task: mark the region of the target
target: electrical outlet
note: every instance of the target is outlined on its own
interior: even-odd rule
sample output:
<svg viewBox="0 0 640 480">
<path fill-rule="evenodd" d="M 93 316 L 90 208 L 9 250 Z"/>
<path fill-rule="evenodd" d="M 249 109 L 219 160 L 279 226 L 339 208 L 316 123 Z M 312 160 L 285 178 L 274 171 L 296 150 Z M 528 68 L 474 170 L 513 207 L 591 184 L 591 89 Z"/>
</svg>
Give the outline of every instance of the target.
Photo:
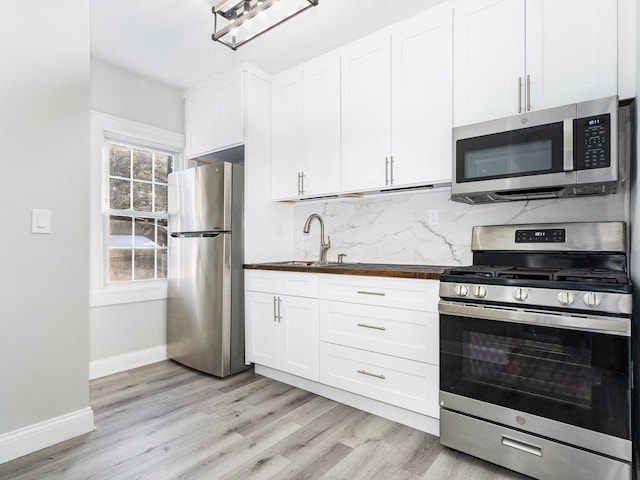
<svg viewBox="0 0 640 480">
<path fill-rule="evenodd" d="M 436 209 L 429 209 L 428 212 L 428 225 L 432 226 L 434 225 L 438 225 L 439 220 L 438 219 L 438 210 Z"/>
</svg>

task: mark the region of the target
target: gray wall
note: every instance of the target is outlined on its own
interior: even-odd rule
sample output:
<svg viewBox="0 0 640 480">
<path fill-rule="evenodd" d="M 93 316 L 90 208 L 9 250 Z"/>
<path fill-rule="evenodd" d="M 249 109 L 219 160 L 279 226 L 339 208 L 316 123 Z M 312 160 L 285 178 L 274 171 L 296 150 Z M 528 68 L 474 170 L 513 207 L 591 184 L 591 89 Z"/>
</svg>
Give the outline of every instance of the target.
<svg viewBox="0 0 640 480">
<path fill-rule="evenodd" d="M 0 385 L 0 435 L 45 420 L 88 407 L 88 297 L 89 193 L 88 184 L 90 55 L 89 50 L 89 3 L 84 0 L 69 0 L 55 4 L 42 0 L 4 3 L 0 17 L 0 142 L 3 170 L 0 191 L 0 208 L 2 240 L 0 252 Z M 52 234 L 31 234 L 31 212 L 33 208 L 50 209 L 52 213 Z"/>
<path fill-rule="evenodd" d="M 183 94 L 180 89 L 164 84 L 113 65 L 103 60 L 91 57 L 91 109 L 129 120 L 179 133 L 184 133 L 184 103 Z M 90 308 L 90 360 L 95 361 L 166 345 L 166 299 L 142 302 L 95 307 Z"/>
<path fill-rule="evenodd" d="M 91 95 L 90 99 L 91 109 L 104 113 L 179 133 L 184 133 L 184 102 L 182 90 L 121 68 L 98 58 L 91 57 Z"/>
</svg>

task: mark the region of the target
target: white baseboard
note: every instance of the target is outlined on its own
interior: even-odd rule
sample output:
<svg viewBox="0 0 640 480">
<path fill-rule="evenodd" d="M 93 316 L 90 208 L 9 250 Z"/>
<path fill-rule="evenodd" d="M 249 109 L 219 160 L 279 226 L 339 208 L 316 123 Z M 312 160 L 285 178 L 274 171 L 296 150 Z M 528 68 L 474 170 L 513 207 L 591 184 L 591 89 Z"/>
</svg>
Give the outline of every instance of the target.
<svg viewBox="0 0 640 480">
<path fill-rule="evenodd" d="M 28 454 L 94 430 L 94 421 L 93 410 L 89 407 L 80 410 L 44 421 L 27 427 L 0 435 L 0 464 Z"/>
<path fill-rule="evenodd" d="M 151 348 L 114 356 L 90 362 L 89 367 L 89 378 L 94 379 L 135 368 L 162 361 L 168 358 L 166 344 L 160 346 Z"/>
</svg>

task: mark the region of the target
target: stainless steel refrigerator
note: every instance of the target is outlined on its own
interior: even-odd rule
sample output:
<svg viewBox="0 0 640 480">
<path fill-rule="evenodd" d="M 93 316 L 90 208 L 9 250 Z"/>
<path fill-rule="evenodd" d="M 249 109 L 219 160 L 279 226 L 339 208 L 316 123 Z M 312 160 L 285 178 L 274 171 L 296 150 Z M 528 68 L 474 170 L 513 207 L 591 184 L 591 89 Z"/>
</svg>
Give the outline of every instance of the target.
<svg viewBox="0 0 640 480">
<path fill-rule="evenodd" d="M 244 358 L 243 241 L 243 166 L 231 163 L 221 162 L 188 169 L 170 174 L 168 200 L 169 219 L 168 314 L 167 336 L 169 357 L 192 368 L 220 377 L 230 375 L 246 368 Z"/>
</svg>

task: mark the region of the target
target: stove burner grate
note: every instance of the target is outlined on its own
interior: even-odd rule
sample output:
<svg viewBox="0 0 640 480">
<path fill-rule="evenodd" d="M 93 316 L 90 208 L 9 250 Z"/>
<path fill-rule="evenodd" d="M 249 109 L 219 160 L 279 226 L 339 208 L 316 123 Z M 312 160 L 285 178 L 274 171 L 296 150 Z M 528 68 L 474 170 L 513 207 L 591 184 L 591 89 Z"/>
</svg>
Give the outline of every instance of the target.
<svg viewBox="0 0 640 480">
<path fill-rule="evenodd" d="M 456 267 L 446 270 L 445 275 L 463 278 L 468 280 L 492 278 L 498 281 L 504 280 L 506 284 L 510 280 L 531 281 L 536 282 L 543 281 L 551 284 L 555 282 L 574 283 L 605 284 L 626 285 L 630 283 L 626 272 L 598 269 L 546 269 L 500 266 L 481 266 L 475 265 L 466 267 Z"/>
</svg>

